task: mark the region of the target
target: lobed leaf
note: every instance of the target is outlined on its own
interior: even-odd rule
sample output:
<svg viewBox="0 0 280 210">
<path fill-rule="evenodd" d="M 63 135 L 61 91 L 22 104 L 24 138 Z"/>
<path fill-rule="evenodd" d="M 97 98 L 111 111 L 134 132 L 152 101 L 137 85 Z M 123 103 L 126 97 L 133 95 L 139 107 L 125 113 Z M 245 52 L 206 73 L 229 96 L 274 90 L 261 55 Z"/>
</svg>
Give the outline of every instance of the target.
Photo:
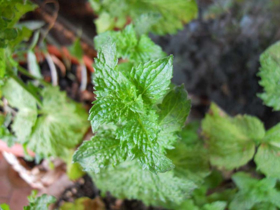
<svg viewBox="0 0 280 210">
<path fill-rule="evenodd" d="M 90 2 L 95 11 L 100 15 L 100 19 L 97 19 L 95 22 L 97 26 L 97 31 L 100 33 L 109 30 L 113 29 L 114 27 L 123 28 L 128 21 L 128 16 L 133 20 L 131 21 L 137 22 L 144 14 L 146 17 L 146 23 L 149 24 L 149 29 L 154 33 L 161 35 L 168 33 L 176 33 L 178 29 L 183 29 L 183 23 L 186 23 L 197 17 L 198 11 L 197 5 L 195 0 L 181 0 L 177 1 L 165 0 L 149 0 L 151 1 L 143 0 L 136 1 L 122 0 L 106 0 L 102 1 L 96 0 L 91 0 Z"/>
<path fill-rule="evenodd" d="M 255 144 L 260 142 L 264 138 L 265 132 L 264 126 L 261 121 L 254 117 L 245 115 L 241 116 L 239 115 L 233 118 L 228 116 L 216 105 L 212 104 L 208 113 L 205 118 L 202 122 L 202 126 L 203 134 L 207 139 L 206 143 L 209 150 L 210 156 L 210 163 L 220 168 L 224 168 L 228 170 L 231 170 L 246 164 L 253 156 L 255 152 Z"/>
<path fill-rule="evenodd" d="M 257 165 L 257 170 L 259 170 L 263 173 L 268 177 L 280 178 L 280 166 L 279 168 L 280 162 L 280 124 L 278 124 L 266 132 L 266 134 L 261 144 L 258 148 L 256 155 L 254 159 Z"/>
<path fill-rule="evenodd" d="M 103 33 L 94 38 L 94 42 L 95 46 L 98 50 L 102 49 L 104 45 L 107 45 L 109 39 L 110 41 L 116 44 L 117 52 L 117 57 L 120 58 L 127 59 L 132 62 L 137 62 L 135 63 L 150 61 L 148 60 L 153 60 L 165 57 L 166 55 L 162 50 L 160 46 L 156 45 L 147 35 L 142 34 L 141 36 L 137 36 L 136 32 L 133 25 L 129 24 L 123 31 L 111 31 Z"/>
<path fill-rule="evenodd" d="M 115 196 L 120 199 L 124 198 L 131 199 L 139 199 L 143 201 L 146 205 L 159 205 L 170 206 L 181 203 L 185 199 L 189 197 L 191 191 L 196 187 L 194 183 L 188 180 L 176 177 L 173 175 L 172 171 L 164 173 L 158 174 L 158 175 L 146 170 L 144 170 L 134 161 L 129 162 L 124 162 L 114 168 L 112 167 L 102 170 L 101 173 L 95 174 L 91 174 L 94 181 L 98 188 L 104 192 L 109 191 Z"/>
<path fill-rule="evenodd" d="M 261 66 L 260 71 L 257 75 L 261 77 L 261 81 L 259 83 L 264 89 L 264 93 L 258 94 L 258 95 L 264 102 L 267 106 L 273 107 L 274 110 L 280 110 L 280 90 L 279 92 L 280 85 L 279 80 L 280 82 L 280 42 L 278 42 L 271 46 L 261 55 L 260 60 Z"/>
<path fill-rule="evenodd" d="M 3 88 L 3 93 L 12 107 L 15 107 L 19 110 L 13 122 L 12 128 L 16 135 L 19 143 L 23 144 L 27 143 L 27 147 L 41 157 L 45 157 L 58 156 L 63 157 L 68 154 L 68 149 L 75 147 L 82 139 L 85 132 L 86 132 L 88 123 L 86 120 L 87 116 L 85 110 L 77 104 L 67 98 L 66 94 L 59 91 L 58 87 L 47 87 L 40 92 L 43 99 L 40 109 L 37 108 L 37 102 L 34 97 L 12 78 L 9 78 Z"/>
<path fill-rule="evenodd" d="M 239 189 L 239 192 L 235 195 L 233 200 L 230 204 L 229 208 L 230 210 L 241 209 L 248 210 L 255 206 L 257 206 L 260 204 L 264 205 L 264 204 L 268 203 L 273 206 L 277 206 L 279 209 L 280 203 L 280 192 L 277 191 L 275 187 L 276 183 L 276 179 L 270 178 L 263 178 L 262 180 L 258 180 L 251 177 L 249 175 L 242 172 L 238 172 L 232 176 L 233 180 L 236 184 Z"/>
</svg>

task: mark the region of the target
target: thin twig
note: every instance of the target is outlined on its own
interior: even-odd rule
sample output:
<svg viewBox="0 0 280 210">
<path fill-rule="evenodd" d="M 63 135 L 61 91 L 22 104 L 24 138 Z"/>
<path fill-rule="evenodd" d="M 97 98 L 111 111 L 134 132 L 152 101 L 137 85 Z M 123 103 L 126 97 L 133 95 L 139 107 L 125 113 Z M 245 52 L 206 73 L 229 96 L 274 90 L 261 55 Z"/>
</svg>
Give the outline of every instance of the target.
<svg viewBox="0 0 280 210">
<path fill-rule="evenodd" d="M 83 91 L 86 89 L 87 85 L 87 71 L 86 67 L 84 63 L 81 63 L 80 68 L 81 66 L 81 83 L 80 90 Z"/>
<path fill-rule="evenodd" d="M 56 67 L 49 53 L 47 53 L 49 52 L 45 53 L 46 60 L 49 66 L 51 74 L 52 81 L 52 85 L 55 86 L 59 85 L 58 84 L 58 76 Z"/>
</svg>

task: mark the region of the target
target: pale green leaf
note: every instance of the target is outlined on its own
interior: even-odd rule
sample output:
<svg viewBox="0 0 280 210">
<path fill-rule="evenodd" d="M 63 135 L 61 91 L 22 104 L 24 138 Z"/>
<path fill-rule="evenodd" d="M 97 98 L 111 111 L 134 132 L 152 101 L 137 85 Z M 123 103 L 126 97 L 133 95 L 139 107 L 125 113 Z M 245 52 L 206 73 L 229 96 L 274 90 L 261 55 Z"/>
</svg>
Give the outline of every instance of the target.
<svg viewBox="0 0 280 210">
<path fill-rule="evenodd" d="M 0 210 L 10 210 L 10 208 L 8 204 L 3 203 L 1 204 L 0 205 Z"/>
<path fill-rule="evenodd" d="M 128 21 L 128 17 L 132 19 L 133 22 L 137 22 L 141 16 L 146 15 L 148 19 L 146 21 L 149 26 L 150 31 L 154 33 L 162 35 L 168 33 L 176 33 L 178 29 L 183 29 L 183 24 L 188 22 L 197 17 L 198 11 L 197 5 L 195 0 L 180 0 L 176 1 L 166 0 L 149 0 L 151 1 L 143 0 L 136 1 L 124 0 L 111 0 L 97 1 L 91 0 L 92 6 L 98 10 L 94 10 L 100 15 L 100 19 L 101 20 L 97 19 L 97 31 L 100 32 L 111 29 L 115 26 L 122 28 Z"/>
<path fill-rule="evenodd" d="M 29 50 L 27 54 L 27 56 L 28 68 L 31 74 L 36 77 L 41 79 L 42 77 L 42 75 L 40 71 L 40 68 L 37 62 L 36 57 L 33 51 L 31 50 Z"/>
<path fill-rule="evenodd" d="M 274 110 L 280 110 L 280 77 L 280 42 L 278 42 L 271 46 L 261 55 L 260 60 L 261 66 L 260 71 L 257 75 L 261 77 L 260 85 L 264 87 L 264 93 L 258 94 L 258 95 L 264 102 L 267 106 L 273 107 Z"/>
<path fill-rule="evenodd" d="M 175 132 L 181 131 L 181 130 L 185 123 L 187 117 L 190 111 L 191 103 L 189 99 L 188 100 L 188 95 L 183 85 L 179 87 L 174 87 L 164 98 L 161 104 L 158 106 L 160 110 L 158 114 L 159 114 L 159 125 L 162 129 L 159 134 L 159 141 L 167 148 L 172 148 L 174 143 L 178 140 L 178 136 Z"/>
<path fill-rule="evenodd" d="M 203 210 L 225 210 L 227 205 L 227 203 L 222 201 L 217 201 L 209 204 L 205 204 L 202 209 Z"/>
<path fill-rule="evenodd" d="M 104 12 L 94 21 L 94 22 L 97 28 L 97 33 L 101 33 L 106 31 L 111 30 L 114 28 L 114 18 L 109 15 L 108 13 Z"/>
<path fill-rule="evenodd" d="M 278 206 L 276 207 L 280 207 L 280 192 L 278 192 L 275 188 L 276 183 L 276 179 L 270 178 L 263 178 L 262 180 L 258 180 L 251 177 L 249 175 L 242 172 L 240 172 L 235 174 L 231 177 L 236 184 L 239 189 L 239 192 L 235 195 L 233 200 L 230 204 L 229 209 L 232 210 L 240 209 L 245 210 L 250 209 L 255 205 L 263 203 L 268 203 Z"/>
<path fill-rule="evenodd" d="M 21 85 L 14 80 L 15 79 L 10 78 L 5 84 L 2 90 L 5 97 L 8 101 L 11 106 L 17 108 L 18 112 L 15 118 L 13 123 L 12 128 L 16 135 L 20 143 L 22 143 L 26 142 L 29 136 L 36 121 L 37 117 L 37 108 L 36 101 L 33 96 L 28 93 L 25 89 L 23 89 Z"/>
<path fill-rule="evenodd" d="M 278 124 L 269 130 L 268 130 L 263 140 L 261 145 L 258 148 L 257 153 L 254 159 L 257 165 L 257 169 L 264 173 L 267 177 L 271 177 L 280 178 L 280 124 Z"/>
<path fill-rule="evenodd" d="M 132 25 L 128 25 L 123 31 L 112 31 L 103 33 L 94 38 L 95 47 L 99 50 L 103 48 L 109 40 L 116 44 L 117 52 L 117 57 L 120 58 L 127 59 L 133 62 L 145 62 L 147 61 L 165 57 L 165 53 L 162 51 L 161 47 L 157 45 L 146 35 L 142 35 L 138 37 L 134 28 Z"/>
<path fill-rule="evenodd" d="M 158 174 L 158 175 L 146 170 L 144 170 L 134 161 L 130 162 L 125 162 L 115 167 L 116 168 L 111 167 L 104 170 L 97 174 L 91 174 L 94 181 L 98 188 L 105 192 L 110 191 L 112 195 L 118 198 L 137 199 L 141 200 L 147 205 L 153 205 L 172 206 L 175 204 L 180 204 L 182 201 L 190 196 L 190 192 L 196 187 L 193 182 L 183 179 L 174 176 L 172 171 L 164 173 Z"/>
<path fill-rule="evenodd" d="M 207 139 L 206 143 L 209 150 L 210 156 L 210 163 L 220 168 L 224 168 L 228 170 L 234 169 L 246 164 L 250 159 L 252 159 L 255 152 L 255 144 L 260 142 L 264 138 L 265 132 L 264 126 L 261 121 L 254 117 L 245 115 L 241 116 L 239 115 L 233 118 L 229 116 L 221 110 L 220 110 L 218 106 L 214 104 L 212 104 L 209 112 L 206 116 L 202 123 L 203 134 Z"/>
</svg>

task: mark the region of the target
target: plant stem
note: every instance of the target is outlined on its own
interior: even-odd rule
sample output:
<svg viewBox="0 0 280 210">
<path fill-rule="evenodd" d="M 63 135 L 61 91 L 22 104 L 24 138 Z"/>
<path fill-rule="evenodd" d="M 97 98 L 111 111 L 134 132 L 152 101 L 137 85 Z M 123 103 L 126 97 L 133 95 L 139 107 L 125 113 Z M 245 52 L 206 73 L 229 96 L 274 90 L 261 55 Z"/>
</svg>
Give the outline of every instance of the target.
<svg viewBox="0 0 280 210">
<path fill-rule="evenodd" d="M 27 76 L 33 79 L 38 80 L 41 84 L 45 86 L 49 86 L 50 84 L 39 78 L 29 73 L 27 70 L 20 66 L 17 67 L 17 68 L 19 72 L 26 76 Z"/>
</svg>

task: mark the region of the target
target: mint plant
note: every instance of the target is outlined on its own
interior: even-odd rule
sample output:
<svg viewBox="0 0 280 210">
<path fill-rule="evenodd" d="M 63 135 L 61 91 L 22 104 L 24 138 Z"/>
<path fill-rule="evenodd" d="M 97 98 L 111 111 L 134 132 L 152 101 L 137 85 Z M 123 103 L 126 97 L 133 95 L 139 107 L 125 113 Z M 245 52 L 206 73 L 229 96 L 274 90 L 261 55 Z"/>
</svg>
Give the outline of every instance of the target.
<svg viewBox="0 0 280 210">
<path fill-rule="evenodd" d="M 172 149 L 177 139 L 175 132 L 179 131 L 183 126 L 190 109 L 190 101 L 187 100 L 187 94 L 183 93 L 183 89 L 176 88 L 168 94 L 170 87 L 170 80 L 172 76 L 172 56 L 164 58 L 140 63 L 128 69 L 122 69 L 122 66 L 118 67 L 118 56 L 123 55 L 123 49 L 121 49 L 121 53 L 117 53 L 116 46 L 112 43 L 102 47 L 95 62 L 95 70 L 94 81 L 97 99 L 94 104 L 90 112 L 90 118 L 93 132 L 96 133 L 92 141 L 85 142 L 74 155 L 74 161 L 78 162 L 87 170 L 93 170 L 97 172 L 102 168 L 111 164 L 115 165 L 128 160 L 136 160 L 142 165 L 143 169 L 148 169 L 155 172 L 164 172 L 170 170 L 174 167 L 171 160 L 166 157 L 166 149 Z M 129 44 L 125 47 L 129 48 Z M 176 99 L 178 96 L 180 100 Z"/>
<path fill-rule="evenodd" d="M 195 0 L 181 0 L 177 1 L 167 0 L 149 0 L 151 1 L 143 0 L 134 1 L 126 0 L 107 0 L 103 1 L 99 0 L 90 0 L 93 9 L 99 16 L 95 23 L 97 27 L 97 32 L 100 33 L 111 30 L 115 27 L 119 28 L 123 28 L 128 21 L 129 17 L 135 24 L 140 23 L 143 30 L 153 32 L 153 33 L 162 35 L 168 33 L 176 33 L 178 30 L 183 28 L 183 23 L 186 23 L 193 19 L 197 17 L 198 11 L 197 4 Z"/>
</svg>

